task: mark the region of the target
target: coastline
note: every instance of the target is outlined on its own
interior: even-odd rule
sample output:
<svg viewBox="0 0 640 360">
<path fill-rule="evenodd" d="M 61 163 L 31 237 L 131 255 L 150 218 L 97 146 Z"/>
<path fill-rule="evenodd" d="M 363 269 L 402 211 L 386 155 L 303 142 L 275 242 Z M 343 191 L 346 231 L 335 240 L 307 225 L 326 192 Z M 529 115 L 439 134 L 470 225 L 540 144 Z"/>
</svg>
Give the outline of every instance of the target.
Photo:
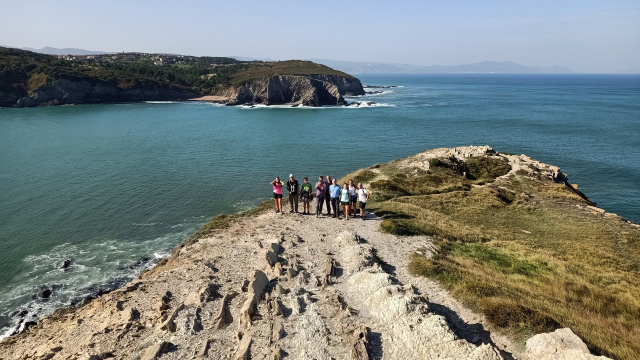
<svg viewBox="0 0 640 360">
<path fill-rule="evenodd" d="M 175 248 L 169 256 L 122 288 L 74 307 L 60 309 L 23 332 L 3 340 L 0 346 L 18 358 L 52 355 L 56 358 L 72 355 L 116 356 L 120 358 L 133 358 L 153 351 L 214 357 L 246 351 L 268 350 L 265 356 L 284 350 L 291 355 L 303 350 L 293 345 L 301 343 L 319 354 L 331 353 L 346 359 L 348 347 L 331 345 L 345 341 L 351 346 L 358 347 L 348 335 L 364 323 L 366 334 L 373 330 L 382 334 L 380 339 L 371 338 L 371 351 L 381 351 L 379 341 L 392 334 L 392 327 L 382 312 L 368 306 L 364 300 L 376 295 L 357 285 L 362 281 L 373 281 L 368 287 L 375 290 L 393 283 L 401 284 L 392 291 L 411 301 L 407 312 L 399 315 L 403 319 L 421 316 L 433 326 L 425 330 L 447 342 L 456 339 L 458 354 L 482 351 L 489 359 L 521 354 L 521 350 L 507 337 L 494 330 L 486 318 L 456 300 L 435 281 L 409 273 L 411 254 L 433 254 L 435 249 L 432 236 L 408 236 L 380 232 L 384 219 L 371 214 L 366 222 L 356 219 L 348 221 L 287 214 L 281 216 L 271 213 L 272 202 L 268 200 L 256 208 L 240 214 L 219 216 Z M 392 162 L 396 166 L 419 166 L 434 157 L 454 153 L 463 158 L 485 152 L 484 148 L 436 149 Z M 532 162 L 525 157 L 507 156 L 513 164 L 525 165 Z M 597 213 L 607 219 L 620 221 L 594 207 L 585 207 L 587 213 Z M 326 283 L 327 264 L 336 261 L 336 270 Z M 354 172 L 351 177 L 362 176 L 365 171 L 376 172 L 376 166 Z M 385 349 L 386 357 L 391 353 L 402 354 L 402 349 Z M 559 169 L 547 166 L 550 173 L 560 177 Z M 57 338 L 48 339 L 52 331 L 61 331 Z M 386 308 L 395 297 L 382 299 Z M 273 332 L 273 326 L 280 328 L 285 336 Z M 511 168 L 513 173 L 527 167 Z M 259 273 L 266 275 L 266 283 Z M 321 329 L 330 329 L 329 335 Z"/>
<path fill-rule="evenodd" d="M 221 96 L 209 95 L 208 96 L 204 96 L 193 98 L 187 99 L 187 101 L 193 101 L 197 102 L 201 101 L 204 102 L 221 103 L 225 103 L 230 102 L 231 98 L 225 96 Z"/>
</svg>

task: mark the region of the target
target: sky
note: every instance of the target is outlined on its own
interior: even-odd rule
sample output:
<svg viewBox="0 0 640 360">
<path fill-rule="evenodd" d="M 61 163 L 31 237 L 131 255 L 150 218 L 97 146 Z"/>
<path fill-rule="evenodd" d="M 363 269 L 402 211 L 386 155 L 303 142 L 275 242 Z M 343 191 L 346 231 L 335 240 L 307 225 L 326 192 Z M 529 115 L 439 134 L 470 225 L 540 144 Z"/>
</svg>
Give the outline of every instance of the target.
<svg viewBox="0 0 640 360">
<path fill-rule="evenodd" d="M 193 55 L 230 56 L 278 59 L 322 59 L 426 65 L 459 65 L 483 61 L 512 61 L 529 66 L 563 65 L 578 73 L 593 73 L 640 72 L 640 2 L 624 0 L 594 1 L 590 0 L 432 1 L 333 1 L 279 1 L 214 1 L 115 0 L 105 1 L 32 0 L 26 1 L 0 0 L 0 44 L 5 46 L 40 48 L 45 46 L 115 52 L 131 51 Z"/>
</svg>

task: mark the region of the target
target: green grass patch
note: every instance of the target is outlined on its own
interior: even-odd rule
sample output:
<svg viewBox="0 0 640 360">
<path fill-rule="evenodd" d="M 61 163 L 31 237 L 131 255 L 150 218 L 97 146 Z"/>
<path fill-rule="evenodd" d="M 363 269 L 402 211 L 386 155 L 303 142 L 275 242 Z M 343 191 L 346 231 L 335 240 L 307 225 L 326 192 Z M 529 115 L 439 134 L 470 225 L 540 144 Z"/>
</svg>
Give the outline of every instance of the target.
<svg viewBox="0 0 640 360">
<path fill-rule="evenodd" d="M 365 169 L 358 171 L 354 174 L 353 179 L 354 183 L 369 183 L 369 182 L 377 177 L 377 174 L 370 170 Z"/>
<path fill-rule="evenodd" d="M 431 159 L 428 173 L 417 171 L 408 164 L 398 161 L 377 166 L 382 179 L 371 181 L 372 196 L 368 209 L 383 217 L 380 227 L 383 232 L 399 235 L 432 235 L 438 252 L 430 259 L 417 254 L 410 255 L 409 270 L 412 274 L 432 278 L 449 290 L 453 296 L 471 308 L 485 315 L 492 324 L 520 341 L 537 333 L 551 331 L 560 327 L 569 327 L 584 340 L 594 353 L 620 359 L 635 359 L 640 352 L 640 236 L 640 230 L 617 218 L 591 214 L 585 207 L 591 202 L 581 193 L 562 183 L 557 183 L 535 169 L 519 171 L 503 178 L 511 169 L 505 158 L 497 156 L 469 158 L 464 162 L 452 162 L 447 159 Z"/>
<path fill-rule="evenodd" d="M 513 255 L 487 244 L 481 243 L 463 243 L 459 242 L 454 244 L 452 249 L 449 249 L 451 255 L 469 258 L 483 265 L 489 266 L 507 275 L 523 275 L 529 277 L 534 277 L 548 274 L 552 271 L 548 265 L 543 262 L 531 259 L 514 257 Z"/>
<path fill-rule="evenodd" d="M 496 178 L 507 174 L 512 169 L 507 159 L 500 157 L 472 157 L 465 161 L 466 168 L 468 169 L 467 176 L 469 178 L 483 183 L 492 181 Z"/>
</svg>

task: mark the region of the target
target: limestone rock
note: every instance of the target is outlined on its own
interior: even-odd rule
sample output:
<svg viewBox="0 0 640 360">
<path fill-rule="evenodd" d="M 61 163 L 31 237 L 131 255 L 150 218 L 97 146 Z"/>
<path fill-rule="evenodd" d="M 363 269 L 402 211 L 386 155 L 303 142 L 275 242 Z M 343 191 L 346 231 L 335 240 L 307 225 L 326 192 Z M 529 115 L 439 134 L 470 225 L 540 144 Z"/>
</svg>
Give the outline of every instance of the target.
<svg viewBox="0 0 640 360">
<path fill-rule="evenodd" d="M 251 331 L 246 333 L 239 333 L 239 344 L 236 352 L 233 358 L 235 360 L 249 360 L 249 354 L 250 346 L 252 342 L 252 335 Z"/>
<path fill-rule="evenodd" d="M 538 334 L 528 339 L 526 343 L 525 353 L 526 359 L 535 360 L 566 360 L 575 359 L 579 360 L 600 359 L 609 359 L 607 357 L 591 355 L 585 343 L 569 328 L 562 328 L 549 333 Z"/>
<path fill-rule="evenodd" d="M 251 315 L 255 312 L 255 308 L 269 281 L 265 273 L 259 270 L 255 270 L 249 278 L 249 281 L 247 298 L 240 312 L 240 323 L 245 328 L 249 328 L 251 325 Z"/>
<path fill-rule="evenodd" d="M 236 292 L 231 292 L 233 293 L 226 294 L 221 301 L 221 306 L 217 316 L 216 315 L 214 329 L 221 329 L 228 323 L 229 313 L 228 307 L 229 301 L 234 298 L 237 294 Z"/>
<path fill-rule="evenodd" d="M 208 339 L 206 339 L 202 344 L 198 351 L 198 357 L 201 358 L 205 358 L 208 354 L 210 347 L 210 340 Z"/>
<path fill-rule="evenodd" d="M 217 294 L 217 285 L 210 283 L 203 287 L 198 290 L 198 291 L 190 293 L 186 298 L 184 302 L 184 306 L 198 306 L 207 301 L 213 300 Z"/>
<path fill-rule="evenodd" d="M 277 263 L 278 263 L 278 256 L 273 251 L 269 250 L 266 253 L 266 259 L 269 266 L 272 267 Z"/>
<path fill-rule="evenodd" d="M 174 310 L 164 322 L 160 325 L 160 329 L 163 330 L 167 330 L 171 332 L 175 332 L 176 330 L 176 325 L 174 321 L 180 311 L 184 308 L 184 304 L 181 304 L 179 307 Z"/>
<path fill-rule="evenodd" d="M 153 360 L 159 358 L 162 354 L 166 352 L 172 344 L 168 342 L 162 341 L 149 347 L 140 355 L 140 360 Z"/>
<path fill-rule="evenodd" d="M 353 328 L 351 334 L 349 338 L 349 342 L 351 347 L 351 358 L 354 360 L 368 360 L 371 358 L 369 354 L 369 343 L 370 329 L 364 325 L 360 325 Z"/>
</svg>

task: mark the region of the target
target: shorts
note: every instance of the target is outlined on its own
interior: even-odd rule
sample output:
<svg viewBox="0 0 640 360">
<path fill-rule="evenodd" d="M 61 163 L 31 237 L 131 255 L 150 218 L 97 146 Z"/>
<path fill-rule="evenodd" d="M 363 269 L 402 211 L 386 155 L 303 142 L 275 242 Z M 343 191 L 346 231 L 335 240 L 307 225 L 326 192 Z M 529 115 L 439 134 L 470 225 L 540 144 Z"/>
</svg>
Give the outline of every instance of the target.
<svg viewBox="0 0 640 360">
<path fill-rule="evenodd" d="M 281 194 L 273 193 L 274 200 L 275 199 L 282 199 L 283 197 L 283 195 Z"/>
<path fill-rule="evenodd" d="M 357 195 L 352 195 L 351 197 L 351 201 L 352 203 L 356 203 L 357 201 Z"/>
<path fill-rule="evenodd" d="M 311 200 L 311 196 L 308 194 L 302 194 L 301 197 L 302 202 L 310 202 Z"/>
<path fill-rule="evenodd" d="M 343 201 L 342 200 L 341 205 L 345 206 L 350 204 L 350 202 L 347 202 Z"/>
<path fill-rule="evenodd" d="M 366 202 L 359 201 L 359 208 L 363 210 L 364 210 L 366 206 Z"/>
</svg>

